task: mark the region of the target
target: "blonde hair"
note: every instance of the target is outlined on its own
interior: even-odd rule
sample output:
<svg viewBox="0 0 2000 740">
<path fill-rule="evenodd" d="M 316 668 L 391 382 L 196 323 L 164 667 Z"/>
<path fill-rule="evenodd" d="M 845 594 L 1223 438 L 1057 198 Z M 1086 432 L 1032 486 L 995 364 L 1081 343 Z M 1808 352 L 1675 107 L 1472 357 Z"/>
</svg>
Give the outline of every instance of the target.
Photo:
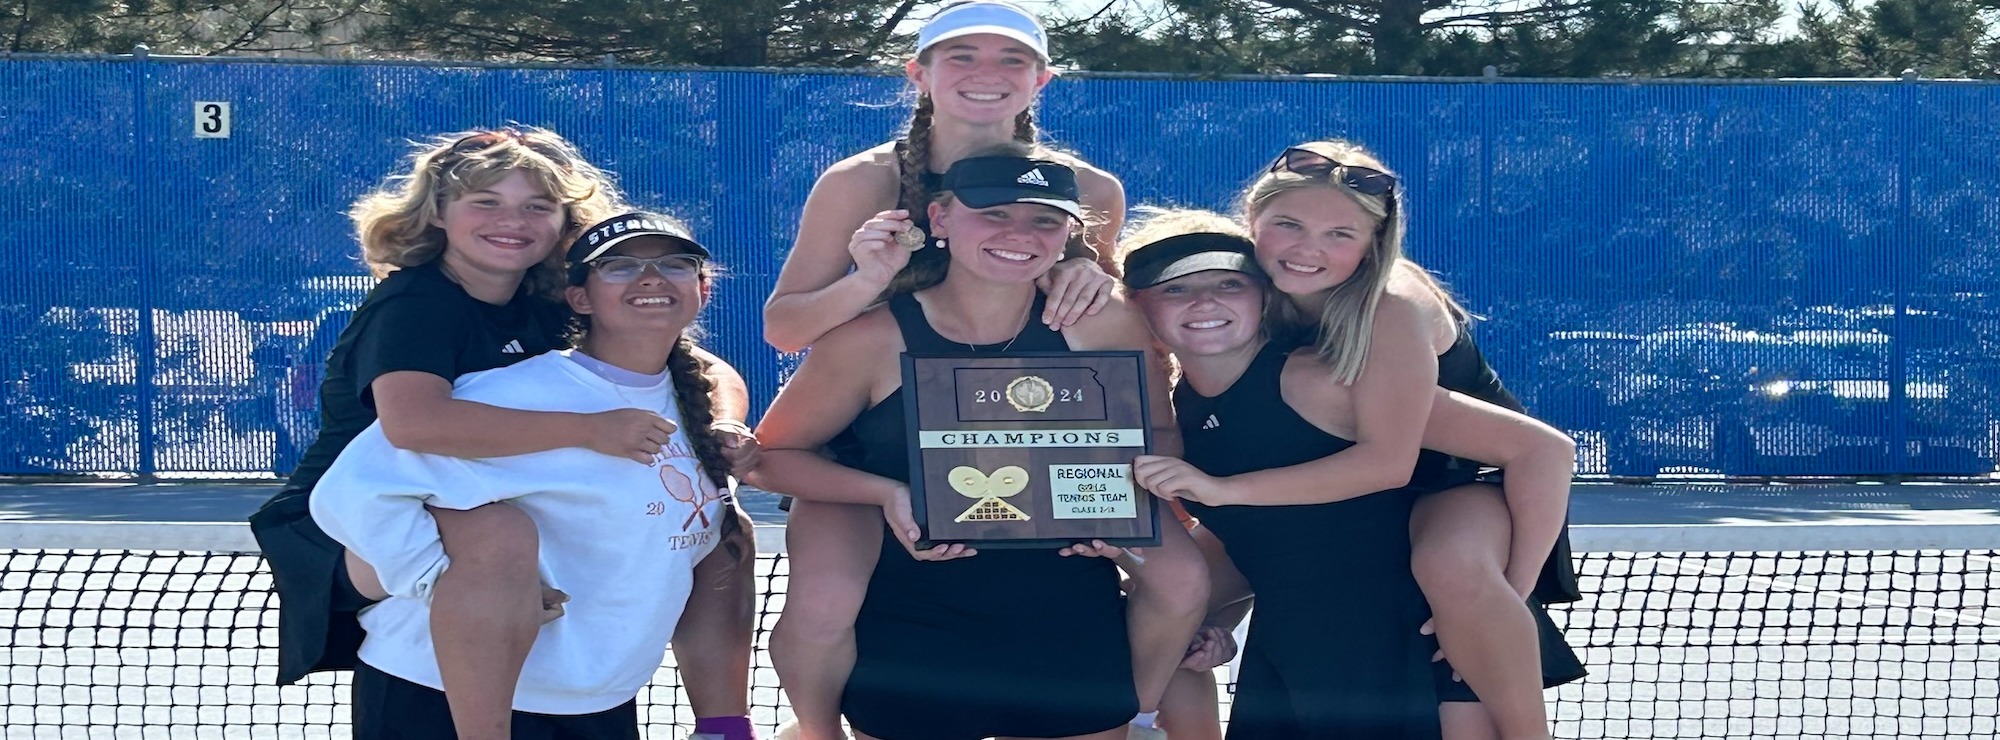
<svg viewBox="0 0 2000 740">
<path fill-rule="evenodd" d="M 1328 189 L 1345 195 L 1376 220 L 1370 244 L 1352 276 L 1330 290 L 1318 315 L 1314 316 L 1291 300 L 1268 301 L 1267 320 L 1280 329 L 1295 332 L 1316 331 L 1315 346 L 1318 357 L 1332 368 L 1336 381 L 1351 385 L 1365 368 L 1370 345 L 1370 333 L 1379 301 L 1398 269 L 1417 277 L 1436 293 L 1455 319 L 1463 323 L 1472 318 L 1427 271 L 1402 256 L 1407 217 L 1400 186 L 1381 196 L 1366 195 L 1328 177 L 1301 174 L 1282 170 L 1264 172 L 1241 194 L 1240 205 L 1246 223 L 1253 223 L 1274 199 L 1286 193 L 1311 188 Z M 1357 143 L 1343 140 L 1322 140 L 1293 146 L 1341 165 L 1366 167 L 1396 175 L 1381 159 Z"/>
<path fill-rule="evenodd" d="M 532 292 L 554 296 L 567 283 L 563 270 L 564 247 L 588 225 L 620 212 L 622 200 L 609 176 L 585 160 L 575 146 L 547 128 L 525 127 L 489 130 L 479 129 L 444 135 L 416 144 L 407 171 L 390 177 L 381 187 L 359 198 L 349 210 L 361 247 L 361 259 L 378 279 L 398 269 L 425 264 L 441 257 L 447 245 L 444 230 L 435 225 L 446 204 L 470 192 L 490 187 L 516 171 L 524 172 L 542 192 L 562 205 L 565 228 L 547 259 L 530 270 L 524 281 Z"/>
</svg>

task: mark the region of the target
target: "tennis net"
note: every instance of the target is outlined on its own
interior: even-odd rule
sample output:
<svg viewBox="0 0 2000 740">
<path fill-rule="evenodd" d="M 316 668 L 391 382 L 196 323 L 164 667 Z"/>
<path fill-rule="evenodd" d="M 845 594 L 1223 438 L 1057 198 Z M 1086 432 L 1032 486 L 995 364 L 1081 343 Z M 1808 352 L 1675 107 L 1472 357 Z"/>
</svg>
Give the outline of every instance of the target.
<svg viewBox="0 0 2000 740">
<path fill-rule="evenodd" d="M 1585 600 L 1554 610 L 1592 674 L 1548 694 L 1558 738 L 1994 738 L 2000 709 L 2000 524 L 1926 525 L 1581 526 L 1573 532 Z M 319 673 L 298 685 L 274 687 L 277 613 L 268 575 L 245 528 L 227 524 L 0 523 L 0 740 L 66 738 L 347 738 L 346 676 Z M 753 674 L 753 721 L 767 734 L 788 715 L 764 646 L 784 599 L 787 567 L 779 528 L 760 527 L 758 646 Z M 694 721 L 669 657 L 640 700 L 646 737 L 679 739 Z"/>
</svg>

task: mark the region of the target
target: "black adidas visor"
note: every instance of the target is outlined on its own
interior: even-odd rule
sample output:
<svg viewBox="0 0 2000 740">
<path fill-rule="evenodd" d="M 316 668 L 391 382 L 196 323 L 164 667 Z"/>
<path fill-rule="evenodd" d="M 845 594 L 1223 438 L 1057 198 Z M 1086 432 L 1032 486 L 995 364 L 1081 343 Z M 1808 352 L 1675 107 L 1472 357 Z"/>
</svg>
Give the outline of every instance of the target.
<svg viewBox="0 0 2000 740">
<path fill-rule="evenodd" d="M 1008 156 L 989 156 L 960 159 L 944 175 L 941 189 L 952 193 L 960 202 L 975 208 L 985 208 L 1015 203 L 1032 203 L 1058 208 L 1081 222 L 1083 217 L 1074 170 L 1067 166 L 1050 160 Z"/>
<path fill-rule="evenodd" d="M 1133 250 L 1124 259 L 1124 283 L 1132 290 L 1145 289 L 1202 271 L 1221 270 L 1238 272 L 1262 278 L 1262 274 L 1253 257 L 1254 243 L 1240 236 L 1228 234 L 1201 232 L 1173 236 Z"/>
</svg>

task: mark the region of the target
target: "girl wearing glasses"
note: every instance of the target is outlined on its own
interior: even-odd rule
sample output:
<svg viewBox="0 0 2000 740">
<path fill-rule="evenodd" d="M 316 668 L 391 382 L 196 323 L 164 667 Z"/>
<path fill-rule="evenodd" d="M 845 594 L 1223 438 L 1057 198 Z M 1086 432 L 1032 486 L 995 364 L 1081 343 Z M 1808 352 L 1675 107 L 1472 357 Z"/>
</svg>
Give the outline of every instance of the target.
<svg viewBox="0 0 2000 740">
<path fill-rule="evenodd" d="M 319 482 L 323 493 L 312 498 L 312 516 L 331 536 L 372 566 L 388 596 L 360 614 L 365 636 L 353 688 L 356 738 L 463 738 L 448 709 L 432 621 L 437 605 L 430 597 L 461 561 L 447 556 L 439 528 L 448 512 L 475 510 L 502 502 L 531 521 L 539 537 L 538 570 L 543 581 L 565 593 L 564 616 L 539 627 L 512 696 L 511 727 L 514 738 L 638 738 L 637 693 L 655 674 L 670 640 L 687 647 L 719 637 L 682 613 L 731 595 L 702 585 L 697 564 L 715 559 L 736 520 L 726 509 L 730 465 L 720 434 L 711 429 L 713 383 L 695 350 L 696 320 L 710 293 L 709 254 L 677 220 L 635 211 L 592 226 L 571 248 L 566 295 L 575 348 L 549 351 L 501 368 L 462 375 L 453 384 L 454 399 L 527 413 L 588 415 L 631 410 L 660 419 L 666 434 L 641 457 L 573 445 L 475 460 L 399 449 L 379 421 L 356 436 Z M 687 668 L 690 689 L 722 680 Z"/>
<path fill-rule="evenodd" d="M 764 311 L 766 340 L 780 351 L 795 352 L 890 297 L 938 284 L 951 260 L 929 224 L 928 206 L 939 189 L 940 174 L 971 153 L 1009 142 L 1032 144 L 1038 137 L 1032 104 L 1052 76 L 1046 31 L 1035 15 L 1006 1 L 972 0 L 947 4 L 919 30 L 915 57 L 905 67 L 918 98 L 906 135 L 834 164 L 822 174 L 806 201 L 796 240 Z M 869 508 L 796 501 L 786 529 L 793 567 L 788 607 L 772 636 L 772 659 L 785 685 L 803 740 L 837 738 L 837 702 L 852 654 L 852 623 L 863 590 L 880 514 Z M 1048 297 L 1036 320 L 1058 331 L 1107 306 L 1114 290 L 1110 246 L 1126 209 L 1119 180 L 1072 157 L 1060 156 L 1075 172 L 1082 202 L 1096 217 L 1072 237 L 1062 259 L 1036 283 Z M 1150 615 L 1199 613 L 1200 605 L 1179 586 L 1205 572 L 1197 551 L 1175 549 L 1148 555 L 1155 587 L 1138 590 L 1134 640 L 1147 642 L 1139 666 L 1142 706 L 1153 711 L 1187 639 Z"/>
<path fill-rule="evenodd" d="M 1320 460 L 1219 485 L 1196 485 L 1184 480 L 1162 491 L 1211 506 L 1318 504 L 1408 486 L 1432 492 L 1418 498 L 1411 517 L 1412 567 L 1432 610 L 1442 651 L 1464 683 L 1444 672 L 1439 689 L 1444 730 L 1448 737 L 1546 738 L 1549 730 L 1541 688 L 1581 677 L 1583 671 L 1536 601 L 1576 599 L 1574 577 L 1561 539 L 1572 467 L 1509 471 L 1500 487 L 1482 482 L 1479 464 L 1420 451 L 1437 386 L 1518 412 L 1523 408 L 1500 384 L 1467 332 L 1471 317 L 1427 272 L 1401 255 L 1405 216 L 1397 178 L 1374 156 L 1353 143 L 1320 140 L 1287 149 L 1240 198 L 1259 264 L 1282 299 L 1273 302 L 1272 331 L 1280 343 L 1309 344 L 1337 383 L 1354 389 L 1354 445 Z"/>
<path fill-rule="evenodd" d="M 951 167 L 928 214 L 952 266 L 940 283 L 912 294 L 899 294 L 822 338 L 764 416 L 758 429 L 765 460 L 749 479 L 761 488 L 788 493 L 805 502 L 849 505 L 870 512 L 873 548 L 861 561 L 854 647 L 832 694 L 859 737 L 889 740 L 978 740 L 992 737 L 1121 740 L 1137 708 L 1133 660 L 1127 614 L 1152 607 L 1137 597 L 1121 604 L 1117 566 L 1092 549 L 974 551 L 957 544 L 919 551 L 908 486 L 910 472 L 900 359 L 901 353 L 1105 350 L 1152 350 L 1153 342 L 1142 321 L 1121 299 L 1059 331 L 1036 319 L 1047 303 L 1034 284 L 1055 265 L 1082 219 L 1073 170 L 1055 161 L 1010 155 L 964 157 Z M 1179 449 L 1165 393 L 1163 363 L 1148 363 L 1156 447 Z M 1162 547 L 1130 566 L 1136 580 L 1151 579 L 1159 552 L 1194 550 L 1184 531 L 1165 526 Z M 1200 607 L 1174 623 L 1167 672 L 1178 662 L 1200 615 Z M 1186 595 L 1205 607 L 1206 571 L 1196 570 Z M 787 600 L 787 612 L 801 603 L 796 587 Z M 831 442 L 835 460 L 819 454 Z"/>
<path fill-rule="evenodd" d="M 618 409 L 589 414 L 522 411 L 452 397 L 452 382 L 468 373 L 503 367 L 562 346 L 565 309 L 554 297 L 564 282 L 558 248 L 584 224 L 614 213 L 618 196 L 606 175 L 586 161 L 570 143 L 549 130 L 529 128 L 471 131 L 418 146 L 408 169 L 351 208 L 364 257 L 381 281 L 357 310 L 326 361 L 320 433 L 283 490 L 250 518 L 281 597 L 279 682 L 290 683 L 313 671 L 352 668 L 362 635 L 355 613 L 386 596 L 371 567 L 325 535 L 308 514 L 318 481 L 352 439 L 379 420 L 384 437 L 402 450 L 467 458 L 503 456 L 574 447 L 647 461 L 675 428 L 650 410 Z M 431 616 L 439 665 L 459 730 L 467 737 L 506 737 L 516 676 L 555 595 L 544 591 L 535 579 L 537 537 L 532 521 L 511 505 L 436 511 L 437 529 L 456 566 L 438 579 Z M 721 361 L 708 358 L 719 381 L 717 415 L 741 429 L 748 399 L 740 378 Z M 741 653 L 748 662 L 748 575 L 736 578 L 746 606 L 717 620 L 743 620 Z M 724 670 L 735 658 L 731 648 L 715 647 L 714 654 L 692 656 Z M 741 455 L 755 448 L 733 438 Z"/>
</svg>

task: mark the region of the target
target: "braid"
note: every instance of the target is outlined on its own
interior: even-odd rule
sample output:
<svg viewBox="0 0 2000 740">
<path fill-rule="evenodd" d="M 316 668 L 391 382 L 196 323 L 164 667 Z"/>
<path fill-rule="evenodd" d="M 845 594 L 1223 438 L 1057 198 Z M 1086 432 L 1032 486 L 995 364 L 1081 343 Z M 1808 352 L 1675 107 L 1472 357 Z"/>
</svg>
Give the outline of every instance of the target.
<svg viewBox="0 0 2000 740">
<path fill-rule="evenodd" d="M 929 169 L 934 103 L 929 95 L 919 94 L 899 157 L 901 203 L 911 209 L 911 217 L 916 220 L 936 195 L 925 188 L 923 176 Z M 930 234 L 925 233 L 925 245 L 912 254 L 909 263 L 891 281 L 878 300 L 886 300 L 889 296 L 925 289 L 942 281 L 949 264 L 949 256 L 944 250 L 931 248 Z"/>
<path fill-rule="evenodd" d="M 730 463 L 723 454 L 721 441 L 710 427 L 714 421 L 710 395 L 715 383 L 703 373 L 707 366 L 693 354 L 694 340 L 683 335 L 670 353 L 667 365 L 675 391 L 684 431 L 702 468 L 717 487 L 727 488 L 726 478 L 732 473 Z"/>
<path fill-rule="evenodd" d="M 929 169 L 932 127 L 934 104 L 930 96 L 919 94 L 903 143 L 900 167 L 901 202 L 914 208 L 930 203 L 931 195 L 924 186 L 923 176 Z"/>
<path fill-rule="evenodd" d="M 1032 145 L 1038 141 L 1039 133 L 1034 108 L 1031 106 L 1016 116 L 1014 140 Z"/>
</svg>

